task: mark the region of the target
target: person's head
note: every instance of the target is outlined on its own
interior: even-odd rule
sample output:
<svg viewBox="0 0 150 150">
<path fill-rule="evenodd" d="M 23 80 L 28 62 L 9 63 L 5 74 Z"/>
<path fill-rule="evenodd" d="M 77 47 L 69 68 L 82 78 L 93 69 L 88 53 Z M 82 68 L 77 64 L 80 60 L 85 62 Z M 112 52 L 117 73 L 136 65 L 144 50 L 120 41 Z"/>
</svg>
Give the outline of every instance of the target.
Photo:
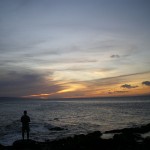
<svg viewBox="0 0 150 150">
<path fill-rule="evenodd" d="M 27 113 L 26 109 L 24 112 L 24 115 L 28 114 Z"/>
</svg>

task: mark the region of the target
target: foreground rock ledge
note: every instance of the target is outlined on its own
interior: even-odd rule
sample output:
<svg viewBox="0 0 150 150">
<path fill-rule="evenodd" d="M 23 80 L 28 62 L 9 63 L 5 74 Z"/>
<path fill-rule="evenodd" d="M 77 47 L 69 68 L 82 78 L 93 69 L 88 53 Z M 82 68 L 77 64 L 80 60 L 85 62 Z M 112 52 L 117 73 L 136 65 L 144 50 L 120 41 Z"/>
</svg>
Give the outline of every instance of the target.
<svg viewBox="0 0 150 150">
<path fill-rule="evenodd" d="M 58 140 L 45 142 L 39 142 L 32 140 L 19 140 L 14 142 L 12 146 L 4 146 L 0 145 L 0 150 L 150 150 L 150 137 L 144 138 L 143 139 L 139 133 L 145 133 L 150 132 L 150 124 L 148 124 L 143 126 L 135 128 L 127 128 L 119 130 L 115 130 L 104 132 L 107 133 L 115 133 L 113 137 L 114 138 L 106 139 L 102 139 L 101 137 L 102 133 L 100 131 L 96 131 L 85 135 L 83 134 L 73 136 L 75 137 L 70 137 Z"/>
</svg>

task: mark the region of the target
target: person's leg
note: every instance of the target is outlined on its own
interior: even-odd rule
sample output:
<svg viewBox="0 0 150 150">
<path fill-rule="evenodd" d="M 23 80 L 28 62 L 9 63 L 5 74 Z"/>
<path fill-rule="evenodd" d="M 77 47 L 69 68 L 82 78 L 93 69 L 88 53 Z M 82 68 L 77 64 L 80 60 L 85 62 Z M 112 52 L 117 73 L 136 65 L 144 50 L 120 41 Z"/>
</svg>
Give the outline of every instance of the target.
<svg viewBox="0 0 150 150">
<path fill-rule="evenodd" d="M 23 127 L 22 130 L 22 138 L 24 141 L 24 132 L 25 132 Z"/>
<path fill-rule="evenodd" d="M 29 128 L 28 126 L 27 133 L 27 139 L 29 139 Z"/>
</svg>

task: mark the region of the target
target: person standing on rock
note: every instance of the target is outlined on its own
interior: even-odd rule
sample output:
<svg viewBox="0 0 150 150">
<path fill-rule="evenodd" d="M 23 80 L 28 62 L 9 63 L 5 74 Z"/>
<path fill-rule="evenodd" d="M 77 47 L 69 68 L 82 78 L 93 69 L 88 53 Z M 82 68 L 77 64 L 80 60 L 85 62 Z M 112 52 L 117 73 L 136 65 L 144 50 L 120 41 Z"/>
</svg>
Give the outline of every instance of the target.
<svg viewBox="0 0 150 150">
<path fill-rule="evenodd" d="M 22 126 L 22 137 L 24 141 L 24 135 L 26 131 L 27 134 L 27 139 L 29 139 L 29 133 L 30 129 L 29 126 L 30 118 L 27 114 L 27 112 L 25 109 L 24 114 L 21 118 Z"/>
</svg>

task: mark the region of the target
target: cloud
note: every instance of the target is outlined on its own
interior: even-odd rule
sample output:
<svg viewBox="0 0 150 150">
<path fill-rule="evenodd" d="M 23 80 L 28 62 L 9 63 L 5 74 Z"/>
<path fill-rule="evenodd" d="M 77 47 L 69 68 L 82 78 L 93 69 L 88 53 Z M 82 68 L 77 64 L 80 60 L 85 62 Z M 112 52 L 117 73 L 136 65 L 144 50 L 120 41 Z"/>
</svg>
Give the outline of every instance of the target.
<svg viewBox="0 0 150 150">
<path fill-rule="evenodd" d="M 44 93 L 54 93 L 62 89 L 61 85 L 57 85 L 56 82 L 55 82 L 50 79 L 46 79 L 48 75 L 46 74 L 39 73 L 33 72 L 24 72 L 10 71 L 6 71 L 8 72 L 4 72 L 3 75 L 1 73 L 0 84 L 0 96 L 22 96 L 35 94 Z"/>
<path fill-rule="evenodd" d="M 111 92 L 108 92 L 108 94 L 113 94 L 117 93 L 122 94 L 129 92 L 127 91 L 115 91 Z"/>
<path fill-rule="evenodd" d="M 115 91 L 115 93 L 127 93 L 129 91 Z"/>
<path fill-rule="evenodd" d="M 113 58 L 120 58 L 120 56 L 116 54 L 114 54 L 109 57 Z"/>
<path fill-rule="evenodd" d="M 137 88 L 139 86 L 133 86 L 129 84 L 125 84 L 120 87 L 129 89 L 133 88 Z"/>
<path fill-rule="evenodd" d="M 95 79 L 86 81 L 82 81 L 82 83 L 88 86 L 95 86 L 99 87 L 108 86 L 117 85 L 125 82 L 134 81 L 132 80 L 137 79 L 140 77 L 138 76 L 143 76 L 145 74 L 150 74 L 150 72 L 142 72 L 140 73 L 126 74 L 118 76 L 113 76 Z"/>
<path fill-rule="evenodd" d="M 143 81 L 142 84 L 148 86 L 150 86 L 150 81 Z"/>
</svg>

